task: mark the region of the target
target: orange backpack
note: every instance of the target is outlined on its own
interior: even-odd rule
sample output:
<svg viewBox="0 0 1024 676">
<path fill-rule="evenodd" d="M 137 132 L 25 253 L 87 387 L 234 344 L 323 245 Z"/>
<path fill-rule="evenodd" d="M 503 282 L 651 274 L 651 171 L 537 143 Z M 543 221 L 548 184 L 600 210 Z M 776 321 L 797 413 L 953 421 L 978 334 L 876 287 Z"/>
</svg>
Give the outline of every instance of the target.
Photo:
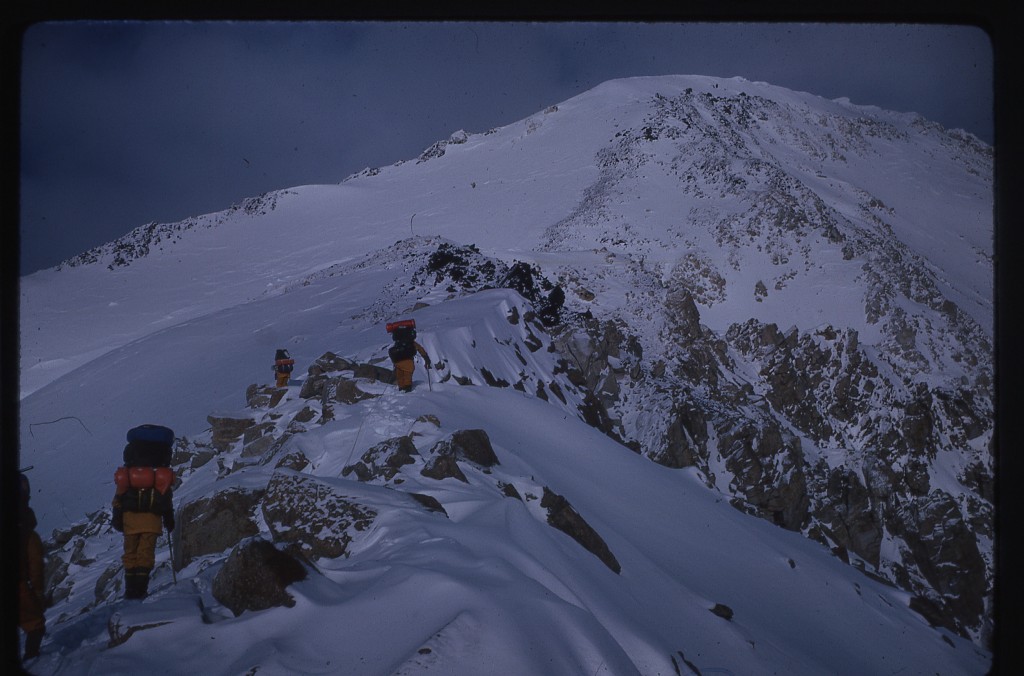
<svg viewBox="0 0 1024 676">
<path fill-rule="evenodd" d="M 115 472 L 114 476 L 117 495 L 122 495 L 129 489 L 149 489 L 154 488 L 163 496 L 171 486 L 174 480 L 174 471 L 167 467 L 132 467 L 120 466 Z"/>
</svg>

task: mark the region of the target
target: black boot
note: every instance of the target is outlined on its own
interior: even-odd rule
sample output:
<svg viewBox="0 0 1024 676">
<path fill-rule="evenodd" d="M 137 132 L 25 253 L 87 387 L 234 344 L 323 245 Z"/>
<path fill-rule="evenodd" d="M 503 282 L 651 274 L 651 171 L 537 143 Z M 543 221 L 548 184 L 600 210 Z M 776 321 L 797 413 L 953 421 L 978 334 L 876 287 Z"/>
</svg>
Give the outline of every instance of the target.
<svg viewBox="0 0 1024 676">
<path fill-rule="evenodd" d="M 144 568 L 133 568 L 125 571 L 125 599 L 142 599 L 146 596 L 148 584 L 148 570 Z"/>
<path fill-rule="evenodd" d="M 27 633 L 23 661 L 39 657 L 41 642 L 46 629 L 37 629 Z"/>
<path fill-rule="evenodd" d="M 135 576 L 130 570 L 126 569 L 124 573 L 124 599 L 130 599 L 135 598 L 134 593 L 134 584 Z"/>
<path fill-rule="evenodd" d="M 150 579 L 150 569 L 139 569 L 138 588 L 138 598 L 143 599 L 148 596 L 148 586 Z"/>
</svg>

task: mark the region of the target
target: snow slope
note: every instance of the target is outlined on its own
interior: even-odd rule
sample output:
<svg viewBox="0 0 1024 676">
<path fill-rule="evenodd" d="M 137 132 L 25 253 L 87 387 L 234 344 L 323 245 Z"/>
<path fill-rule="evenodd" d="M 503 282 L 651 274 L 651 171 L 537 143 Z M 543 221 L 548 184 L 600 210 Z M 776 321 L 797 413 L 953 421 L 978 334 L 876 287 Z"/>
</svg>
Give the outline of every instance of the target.
<svg viewBox="0 0 1024 676">
<path fill-rule="evenodd" d="M 295 445 L 312 463 L 311 475 L 324 486 L 379 511 L 381 517 L 355 539 L 346 558 L 319 561 L 310 577 L 289 587 L 296 606 L 232 615 L 210 596 L 211 582 L 225 556 L 205 556 L 172 576 L 168 550 L 162 541 L 150 597 L 141 604 L 104 598 L 110 582 L 97 581 L 101 572 L 118 569 L 119 537 L 106 527 L 90 539 L 83 566 L 68 598 L 55 608 L 44 656 L 32 665 L 37 674 L 193 673 L 484 674 L 632 674 L 715 673 L 861 674 L 866 673 L 983 673 L 989 656 L 966 640 L 932 628 L 907 607 L 907 594 L 861 575 L 813 542 L 737 511 L 688 470 L 666 470 L 619 445 L 550 402 L 512 389 L 427 381 L 421 367 L 412 395 L 385 388 L 381 397 L 338 408 L 337 420 L 297 435 Z M 416 467 L 402 469 L 403 482 L 385 487 L 342 478 L 342 470 L 367 448 L 413 429 L 420 453 L 458 429 L 485 429 L 501 463 L 487 472 L 464 463 L 469 482 L 424 479 Z M 514 378 L 516 365 L 501 367 L 500 346 L 519 330 L 504 317 L 516 294 L 498 290 L 430 306 L 414 313 L 423 330 L 423 344 L 439 359 L 472 351 L 474 342 L 487 352 L 473 364 L 489 366 L 499 378 Z M 602 536 L 622 567 L 618 574 L 566 536 L 545 524 L 537 499 L 545 486 L 567 498 Z M 211 462 L 187 477 L 177 497 L 180 504 L 231 485 L 262 485 L 274 472 L 273 463 L 245 466 L 219 481 Z M 380 352 L 379 331 L 338 337 L 339 353 L 367 356 Z M 437 498 L 449 516 L 413 508 L 402 492 L 418 492 Z M 297 382 L 274 411 L 287 420 L 304 405 Z M 108 649 L 108 625 L 153 626 Z M 165 331 L 150 349 L 180 344 L 183 337 Z M 505 497 L 497 486 L 513 484 L 523 500 Z M 719 603 L 734 611 L 731 621 L 710 612 Z M 309 293 L 322 295 L 336 288 L 313 284 Z M 434 415 L 440 427 L 415 422 Z"/>
<path fill-rule="evenodd" d="M 151 224 L 62 266 L 22 278 L 21 465 L 32 465 L 33 501 L 43 538 L 107 507 L 126 429 L 142 422 L 164 423 L 189 440 L 209 436 L 208 415 L 245 409 L 247 385 L 270 382 L 273 350 L 286 346 L 302 370 L 327 351 L 364 362 L 385 356 L 384 321 L 415 312 L 423 344 L 449 373 L 475 385 L 423 381 L 407 398 L 390 393 L 338 410 L 337 420 L 307 431 L 296 441 L 324 485 L 381 507 L 381 518 L 346 559 L 318 562 L 316 574 L 292 586 L 296 607 L 221 617 L 208 589 L 224 557 L 209 557 L 172 576 L 165 556 L 147 603 L 124 606 L 101 575 L 117 568 L 117 535 L 104 528 L 85 540 L 90 564 L 71 569 L 72 590 L 52 614 L 38 673 L 130 673 L 141 667 L 178 673 L 688 673 L 983 673 L 991 656 L 958 636 L 933 628 L 908 608 L 909 596 L 842 564 L 820 545 L 737 511 L 693 471 L 658 466 L 583 423 L 554 353 L 527 350 L 522 326 L 507 320 L 512 307 L 527 309 L 512 291 L 491 290 L 464 297 L 447 280 L 436 285 L 413 279 L 427 254 L 443 242 L 475 244 L 483 255 L 535 264 L 565 288 L 570 309 L 626 321 L 652 363 L 667 347 L 662 304 L 666 286 L 684 282 L 694 289 L 702 323 L 718 335 L 749 317 L 807 331 L 829 324 L 858 331 L 862 343 L 885 355 L 889 329 L 866 313 L 865 271 L 884 243 L 892 275 L 918 264 L 982 335 L 991 338 L 991 171 L 969 135 L 947 133 L 926 121 L 743 80 L 679 76 L 614 81 L 511 125 L 477 134 L 456 133 L 415 160 L 354 175 L 339 185 L 292 187 L 177 224 Z M 387 489 L 341 477 L 341 469 L 376 442 L 405 433 L 427 412 L 442 422 L 416 441 L 421 451 L 456 429 L 485 428 L 502 461 L 494 476 L 471 475 L 470 484 L 433 487 L 410 468 L 406 481 L 441 500 L 450 518 L 411 509 Z M 623 567 L 619 575 L 545 523 L 535 503 L 501 497 L 497 479 L 536 493 L 544 485 L 565 496 L 602 536 Z M 929 355 L 928 378 L 943 383 L 977 378 L 977 371 L 949 358 L 941 335 Z M 134 623 L 169 622 L 105 650 L 107 622 L 122 617 Z M 220 487 L 211 469 L 187 477 L 178 504 Z M 896 296 L 894 303 L 926 325 L 929 303 Z M 558 380 L 568 401 L 538 399 L 534 385 Z M 228 481 L 267 483 L 267 468 L 240 468 Z M 642 411 L 626 412 L 625 423 L 640 431 L 661 424 Z M 525 391 L 488 386 L 482 371 L 510 383 L 530 381 Z M 723 114 L 746 123 L 732 137 L 716 130 Z M 732 622 L 709 612 L 718 602 L 734 609 Z M 297 383 L 281 409 L 296 413 Z"/>
</svg>

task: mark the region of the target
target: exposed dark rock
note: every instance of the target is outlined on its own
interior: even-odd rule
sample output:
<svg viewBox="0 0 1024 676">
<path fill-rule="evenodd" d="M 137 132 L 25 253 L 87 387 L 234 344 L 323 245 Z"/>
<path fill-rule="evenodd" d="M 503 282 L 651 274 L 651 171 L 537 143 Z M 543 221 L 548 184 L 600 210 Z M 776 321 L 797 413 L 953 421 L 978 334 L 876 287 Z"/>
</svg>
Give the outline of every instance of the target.
<svg viewBox="0 0 1024 676">
<path fill-rule="evenodd" d="M 237 616 L 246 611 L 257 611 L 280 606 L 292 607 L 296 603 L 286 589 L 288 585 L 307 578 L 307 571 L 301 562 L 287 553 L 279 550 L 271 543 L 258 537 L 239 544 L 233 550 L 213 580 L 211 590 L 213 597 Z"/>
<path fill-rule="evenodd" d="M 555 493 L 545 486 L 540 506 L 547 510 L 547 519 L 548 523 L 571 537 L 587 550 L 596 556 L 611 570 L 617 574 L 621 572 L 621 566 L 598 533 L 592 528 L 564 497 Z"/>
<path fill-rule="evenodd" d="M 454 453 L 449 450 L 442 449 L 428 460 L 421 472 L 422 475 L 432 479 L 441 480 L 447 478 L 453 478 L 468 484 L 468 480 L 458 465 Z"/>
<path fill-rule="evenodd" d="M 240 455 L 243 458 L 260 458 L 272 453 L 280 447 L 286 439 L 285 437 L 277 438 L 271 435 L 260 437 L 244 446 Z"/>
<path fill-rule="evenodd" d="M 565 299 L 564 292 L 560 286 L 554 284 L 544 277 L 539 268 L 517 260 L 508 270 L 507 274 L 498 282 L 498 286 L 515 290 L 533 305 L 536 316 L 544 326 L 554 326 L 559 322 Z"/>
<path fill-rule="evenodd" d="M 275 469 L 279 468 L 292 470 L 296 472 L 300 472 L 310 465 L 310 460 L 300 451 L 296 450 L 290 452 L 279 459 L 275 465 Z"/>
<path fill-rule="evenodd" d="M 790 530 L 799 530 L 807 520 L 809 503 L 803 457 L 798 438 L 783 434 L 776 423 L 769 419 L 757 423 L 747 420 L 735 420 L 718 430 L 719 450 L 725 460 L 726 466 L 735 477 L 735 490 L 745 496 L 747 505 L 756 508 L 761 515 Z"/>
<path fill-rule="evenodd" d="M 651 460 L 670 468 L 681 468 L 699 465 L 701 456 L 707 457 L 706 445 L 708 438 L 707 421 L 702 410 L 690 402 L 681 401 L 672 410 L 673 417 L 667 428 L 663 449 L 651 451 Z"/>
<path fill-rule="evenodd" d="M 665 302 L 665 311 L 671 327 L 672 335 L 680 345 L 687 345 L 696 341 L 702 337 L 704 329 L 700 326 L 700 316 L 692 295 L 689 289 L 684 286 L 679 286 L 669 290 Z"/>
<path fill-rule="evenodd" d="M 208 554 L 220 553 L 232 547 L 245 538 L 260 533 L 254 514 L 255 507 L 262 496 L 262 491 L 250 491 L 233 488 L 185 504 L 178 510 L 175 537 L 176 542 L 174 568 L 179 571 L 196 558 Z"/>
<path fill-rule="evenodd" d="M 252 384 L 247 388 L 246 395 L 247 407 L 255 409 L 263 409 L 276 407 L 287 393 L 287 389 L 274 387 L 276 386 Z"/>
<path fill-rule="evenodd" d="M 360 363 L 349 360 L 328 352 L 310 366 L 309 373 L 300 390 L 300 397 L 304 399 L 325 399 L 325 392 L 327 401 L 337 401 L 351 404 L 377 395 L 366 392 L 358 387 L 358 380 L 391 384 L 395 382 L 393 370 L 373 364 Z M 349 371 L 352 376 L 330 374 L 342 374 Z"/>
<path fill-rule="evenodd" d="M 501 488 L 502 492 L 506 497 L 513 498 L 523 501 L 522 497 L 514 485 L 507 483 L 502 482 L 498 482 L 499 487 Z"/>
<path fill-rule="evenodd" d="M 212 429 L 212 445 L 219 452 L 229 451 L 234 443 L 241 439 L 246 430 L 256 424 L 256 420 L 253 416 L 239 415 L 209 415 L 207 419 Z"/>
<path fill-rule="evenodd" d="M 929 597 L 943 619 L 941 625 L 966 636 L 966 628 L 977 626 L 985 610 L 985 598 L 990 592 L 984 576 L 985 563 L 979 551 L 976 537 L 964 520 L 956 501 L 947 493 L 937 490 L 927 495 L 900 504 L 887 524 L 891 531 L 906 542 L 913 562 L 929 584 L 932 593 L 920 588 L 918 592 Z"/>
<path fill-rule="evenodd" d="M 487 368 L 481 366 L 480 371 L 487 385 L 494 387 L 504 388 L 509 386 L 509 382 L 503 379 L 493 376 Z"/>
<path fill-rule="evenodd" d="M 457 430 L 450 438 L 438 441 L 430 451 L 430 458 L 421 473 L 425 476 L 436 479 L 453 478 L 468 483 L 468 479 L 458 466 L 457 461 L 461 460 L 470 462 L 485 469 L 500 464 L 486 433 L 483 429 Z"/>
<path fill-rule="evenodd" d="M 240 456 L 244 458 L 261 457 L 266 454 L 275 452 L 281 448 L 292 435 L 291 434 L 275 435 L 278 426 L 273 422 L 266 422 L 253 425 L 246 429 L 243 435 L 243 446 Z"/>
<path fill-rule="evenodd" d="M 322 558 L 336 558 L 347 554 L 347 548 L 355 533 L 367 530 L 377 515 L 376 511 L 338 493 L 333 487 L 307 475 L 278 472 L 269 482 L 262 505 L 262 514 L 276 544 L 284 544 L 286 549 L 296 555 L 312 561 Z"/>
<path fill-rule="evenodd" d="M 371 393 L 366 392 L 359 388 L 358 382 L 341 378 L 331 380 L 334 387 L 334 394 L 333 399 L 341 403 L 352 404 L 379 396 Z"/>
<path fill-rule="evenodd" d="M 471 291 L 500 286 L 499 280 L 507 271 L 505 264 L 482 255 L 474 245 L 460 246 L 443 242 L 429 256 L 427 261 L 413 276 L 413 283 L 417 285 L 430 286 L 443 286 L 451 292 L 462 291 Z"/>
<path fill-rule="evenodd" d="M 601 400 L 591 392 L 587 391 L 585 395 L 582 404 L 577 407 L 584 421 L 591 426 L 599 430 L 611 438 L 621 443 L 622 439 L 616 431 L 617 426 L 617 421 L 612 420 L 607 409 Z"/>
<path fill-rule="evenodd" d="M 312 363 L 308 369 L 308 375 L 311 377 L 329 373 L 334 373 L 353 369 L 356 364 L 348 359 L 339 356 L 331 352 L 327 352 Z"/>
<path fill-rule="evenodd" d="M 491 467 L 500 464 L 487 434 L 483 429 L 469 429 L 467 430 L 459 430 L 453 433 L 450 442 L 450 446 L 456 458 L 467 460 L 483 467 Z"/>
<path fill-rule="evenodd" d="M 396 382 L 393 370 L 373 364 L 357 364 L 353 370 L 354 377 L 364 379 L 371 381 L 377 381 L 388 384 L 393 384 Z"/>
<path fill-rule="evenodd" d="M 205 465 L 218 454 L 218 449 L 189 440 L 182 444 L 176 443 L 171 460 L 171 465 L 175 470 L 176 478 L 178 479 Z"/>
<path fill-rule="evenodd" d="M 300 390 L 299 398 L 306 399 L 321 399 L 325 384 L 329 379 L 327 375 L 320 374 L 311 375 L 304 380 Z"/>
<path fill-rule="evenodd" d="M 827 484 L 821 506 L 815 513 L 816 518 L 827 524 L 832 539 L 843 548 L 853 552 L 875 567 L 879 566 L 883 528 L 874 510 L 871 492 L 862 483 L 857 473 L 845 468 L 836 468 L 829 473 Z"/>
<path fill-rule="evenodd" d="M 446 511 L 441 503 L 435 498 L 431 496 L 419 493 L 409 493 L 409 495 L 419 503 L 430 511 L 440 513 L 448 516 Z"/>
<path fill-rule="evenodd" d="M 901 425 L 902 435 L 912 453 L 920 455 L 925 454 L 934 457 L 936 451 L 935 447 L 934 428 L 935 423 L 932 412 L 933 400 L 930 392 L 924 383 L 920 383 L 914 394 L 914 398 L 905 405 L 903 409 L 904 414 Z"/>
<path fill-rule="evenodd" d="M 420 455 L 412 441 L 411 436 L 403 436 L 386 440 L 368 449 L 357 463 L 345 467 L 342 471 L 342 476 L 347 476 L 354 472 L 360 481 L 369 481 L 380 478 L 387 480 L 393 479 L 402 466 L 415 463 L 413 455 Z"/>
</svg>

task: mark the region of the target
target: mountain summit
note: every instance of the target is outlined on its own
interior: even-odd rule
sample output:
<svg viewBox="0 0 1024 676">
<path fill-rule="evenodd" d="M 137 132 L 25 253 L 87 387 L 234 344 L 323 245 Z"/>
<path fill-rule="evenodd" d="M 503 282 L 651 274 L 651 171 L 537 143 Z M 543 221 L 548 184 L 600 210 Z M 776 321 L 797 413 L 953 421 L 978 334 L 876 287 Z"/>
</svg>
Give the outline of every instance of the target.
<svg viewBox="0 0 1024 676">
<path fill-rule="evenodd" d="M 176 224 L 150 224 L 22 282 L 22 465 L 33 465 L 34 506 L 54 561 L 49 673 L 110 672 L 150 653 L 163 638 L 189 631 L 220 648 L 183 659 L 181 672 L 484 673 L 557 673 L 877 673 L 884 671 L 982 673 L 987 669 L 993 581 L 993 388 L 992 149 L 968 134 L 920 118 L 739 79 L 675 76 L 614 80 L 513 124 L 481 133 L 456 132 L 409 161 L 357 173 L 339 184 L 288 188 Z M 117 538 L 108 525 L 112 480 L 127 429 L 144 421 L 169 425 L 178 433 L 179 515 L 175 557 L 166 551 L 145 604 L 119 602 Z M 268 608 L 229 595 L 231 572 L 258 542 L 295 559 L 309 575 L 291 582 Z M 388 381 L 385 321 L 414 316 L 435 368 L 418 367 L 415 391 L 401 395 Z M 276 348 L 287 348 L 297 364 L 293 384 L 281 391 L 267 385 Z M 212 537 L 210 514 L 231 514 L 230 537 Z M 102 618 L 111 646 L 98 650 L 89 629 Z"/>
</svg>

